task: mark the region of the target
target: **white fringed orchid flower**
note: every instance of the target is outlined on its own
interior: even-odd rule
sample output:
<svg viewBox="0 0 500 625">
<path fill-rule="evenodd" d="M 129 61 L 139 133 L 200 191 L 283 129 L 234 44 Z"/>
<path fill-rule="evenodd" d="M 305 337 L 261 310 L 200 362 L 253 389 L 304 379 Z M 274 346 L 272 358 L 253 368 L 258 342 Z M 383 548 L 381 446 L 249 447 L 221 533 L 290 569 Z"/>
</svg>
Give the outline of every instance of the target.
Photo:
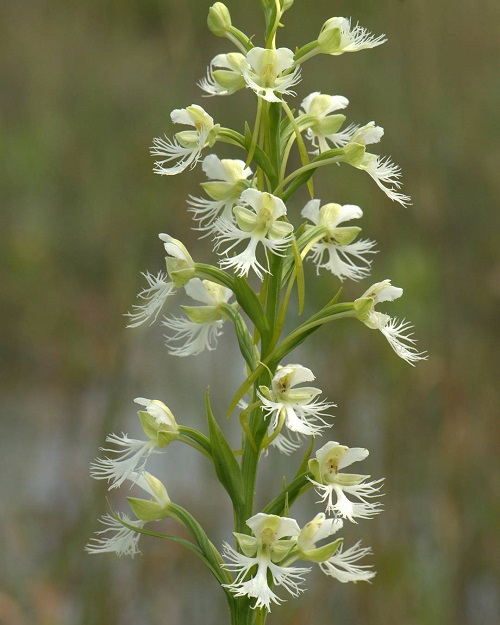
<svg viewBox="0 0 500 625">
<path fill-rule="evenodd" d="M 158 520 L 167 516 L 170 500 L 163 484 L 155 477 L 147 472 L 132 473 L 129 479 L 152 497 L 150 501 L 128 497 L 129 502 L 136 515 L 140 518 L 132 520 L 125 514 L 118 513 L 116 517 L 106 514 L 98 520 L 107 528 L 96 532 L 98 537 L 91 539 L 84 549 L 89 553 L 94 554 L 108 552 L 113 552 L 119 556 L 126 555 L 131 557 L 140 552 L 138 548 L 140 533 L 124 525 L 122 521 L 135 528 L 142 529 L 147 521 Z M 105 533 L 105 537 L 98 538 Z"/>
<path fill-rule="evenodd" d="M 179 429 L 174 416 L 168 407 L 161 401 L 142 398 L 135 398 L 135 402 L 147 408 L 143 411 L 138 412 L 144 432 L 148 436 L 148 440 L 130 439 L 127 434 L 122 433 L 121 435 L 111 434 L 106 437 L 106 442 L 114 444 L 115 448 L 101 448 L 101 450 L 115 457 L 96 458 L 90 465 L 91 476 L 95 479 L 104 479 L 111 483 L 110 490 L 118 487 L 126 481 L 137 479 L 143 472 L 149 456 L 153 453 L 160 453 L 161 449 L 165 447 L 179 436 Z"/>
<path fill-rule="evenodd" d="M 330 149 L 329 143 L 336 147 L 342 147 L 351 140 L 352 135 L 357 127 L 353 123 L 343 130 L 340 130 L 346 118 L 343 114 L 331 114 L 336 111 L 344 109 L 348 106 L 349 102 L 347 98 L 337 95 L 328 95 L 317 92 L 313 92 L 302 101 L 301 107 L 303 114 L 297 121 L 302 125 L 307 124 L 307 135 L 313 145 L 317 148 L 314 153 L 318 153 L 326 151 Z"/>
<path fill-rule="evenodd" d="M 155 163 L 154 172 L 161 175 L 175 175 L 190 167 L 194 167 L 200 159 L 202 151 L 206 146 L 212 147 L 216 141 L 219 125 L 215 125 L 213 118 L 200 106 L 195 104 L 183 109 L 175 109 L 171 114 L 172 122 L 193 126 L 195 130 L 182 131 L 175 134 L 173 141 L 168 138 L 155 138 L 150 150 L 152 155 L 161 157 Z"/>
<path fill-rule="evenodd" d="M 167 272 L 160 272 L 155 276 L 148 272 L 141 274 L 146 278 L 148 286 L 139 293 L 138 298 L 145 300 L 144 304 L 132 306 L 133 311 L 125 314 L 130 320 L 127 328 L 136 328 L 151 319 L 151 324 L 155 322 L 167 298 L 175 292 L 176 287 L 185 285 L 194 272 L 194 262 L 186 248 L 181 242 L 166 234 L 160 234 L 159 238 L 164 242 L 164 246 L 168 256 L 166 260 Z M 168 276 L 172 280 L 167 280 Z"/>
<path fill-rule="evenodd" d="M 391 200 L 399 203 L 403 206 L 408 206 L 411 202 L 411 198 L 399 192 L 399 190 L 402 186 L 401 177 L 401 171 L 400 167 L 393 163 L 389 157 L 384 157 L 363 151 L 361 157 L 349 162 L 355 167 L 368 173 L 380 188 Z M 362 127 L 358 128 L 352 135 L 346 149 L 352 147 L 361 146 L 365 147 L 370 144 L 378 143 L 384 134 L 384 129 L 377 125 L 372 121 Z"/>
<path fill-rule="evenodd" d="M 300 585 L 303 581 L 303 575 L 311 569 L 286 566 L 279 565 L 295 545 L 300 529 L 296 521 L 290 518 L 259 513 L 248 519 L 247 524 L 255 535 L 252 537 L 244 534 L 234 533 L 242 553 L 238 552 L 226 542 L 224 546 L 224 555 L 228 563 L 223 567 L 236 574 L 235 581 L 224 586 L 237 597 L 246 596 L 256 600 L 253 608 L 265 608 L 270 611 L 272 602 L 278 604 L 284 601 L 275 594 L 269 585 L 271 581 L 277 586 L 282 586 L 293 596 L 300 594 L 303 590 Z"/>
<path fill-rule="evenodd" d="M 193 278 L 185 287 L 185 291 L 193 299 L 207 305 L 203 306 L 182 306 L 188 318 L 176 317 L 165 318 L 161 324 L 175 333 L 171 336 L 166 336 L 166 343 L 170 354 L 178 356 L 196 355 L 205 350 L 211 351 L 216 348 L 218 336 L 222 333 L 222 325 L 227 318 L 223 310 L 222 304 L 227 304 L 232 294 L 231 290 L 214 282 Z"/>
<path fill-rule="evenodd" d="M 400 321 L 385 314 L 375 310 L 375 306 L 379 303 L 387 301 L 393 301 L 403 295 L 403 289 L 391 285 L 391 281 L 387 279 L 373 285 L 358 299 L 354 303 L 358 318 L 369 328 L 381 331 L 397 355 L 412 365 L 419 361 L 427 358 L 426 353 L 419 352 L 415 346 L 416 341 L 413 337 L 413 333 L 408 332 L 413 328 L 412 324 L 404 320 Z"/>
<path fill-rule="evenodd" d="M 367 276 L 370 271 L 371 261 L 366 258 L 366 254 L 375 253 L 373 249 L 375 242 L 368 240 L 355 240 L 361 229 L 353 226 L 339 226 L 343 222 L 361 218 L 363 214 L 361 208 L 355 205 L 341 205 L 332 203 L 321 206 L 320 200 L 314 199 L 308 202 L 301 213 L 304 218 L 308 219 L 319 229 L 324 229 L 324 236 L 311 249 L 311 259 L 317 267 L 317 274 L 323 267 L 335 275 L 342 281 L 346 278 L 354 280 L 359 280 Z M 314 226 L 307 226 L 308 230 Z"/>
<path fill-rule="evenodd" d="M 316 436 L 321 434 L 324 429 L 332 426 L 323 419 L 324 414 L 335 404 L 317 400 L 321 390 L 314 387 L 304 387 L 294 388 L 303 383 L 313 381 L 315 377 L 311 370 L 298 364 L 291 364 L 279 367 L 271 382 L 271 388 L 261 386 L 258 395 L 262 402 L 262 409 L 266 417 L 270 420 L 269 431 L 273 443 L 284 453 L 289 453 L 300 446 L 304 436 Z M 284 436 L 281 432 L 284 426 L 290 431 L 291 437 Z"/>
<path fill-rule="evenodd" d="M 198 230 L 212 232 L 214 222 L 220 215 L 229 220 L 233 219 L 232 210 L 244 190 L 250 186 L 249 178 L 253 175 L 252 171 L 243 161 L 235 159 L 219 159 L 215 154 L 210 154 L 203 160 L 202 169 L 210 180 L 200 185 L 211 199 L 190 197 L 189 205 L 190 209 L 198 223 Z"/>
<path fill-rule="evenodd" d="M 263 273 L 269 273 L 269 266 L 265 267 L 256 259 L 256 251 L 259 243 L 266 249 L 277 255 L 282 255 L 290 243 L 293 227 L 290 223 L 278 220 L 286 215 L 286 207 L 282 200 L 266 192 L 262 192 L 255 189 L 247 189 L 241 195 L 241 201 L 245 206 L 237 206 L 233 208 L 236 224 L 222 217 L 214 224 L 216 247 L 217 251 L 224 243 L 230 243 L 229 247 L 219 253 L 227 256 L 219 262 L 222 268 L 234 268 L 236 275 L 246 276 L 252 268 L 259 278 L 263 279 Z M 229 253 L 241 242 L 249 241 L 244 251 L 232 257 L 227 257 Z"/>
<path fill-rule="evenodd" d="M 227 54 L 220 54 L 213 58 L 207 71 L 207 77 L 202 79 L 198 84 L 201 89 L 211 96 L 220 95 L 230 95 L 241 89 L 246 87 L 246 83 L 243 77 L 243 68 L 246 64 L 246 60 L 244 55 L 240 53 L 231 53 Z"/>
<path fill-rule="evenodd" d="M 365 459 L 369 454 L 368 449 L 358 448 L 349 448 L 331 440 L 316 452 L 316 458 L 309 461 L 309 469 L 315 478 L 311 481 L 322 498 L 327 504 L 326 513 L 334 513 L 355 523 L 355 518 L 370 518 L 382 510 L 381 504 L 368 501 L 374 497 L 378 496 L 383 479 L 367 482 L 369 475 L 347 474 L 339 471 L 357 461 Z M 353 502 L 347 497 L 346 493 L 355 497 L 359 501 Z M 334 492 L 336 496 L 336 503 L 332 502 Z"/>
<path fill-rule="evenodd" d="M 349 52 L 354 52 L 375 47 L 381 45 L 387 41 L 385 34 L 375 37 L 366 29 L 357 24 L 353 27 L 350 19 L 342 17 L 333 17 L 326 21 L 322 28 L 317 42 L 320 52 L 336 56 Z"/>
<path fill-rule="evenodd" d="M 266 49 L 254 46 L 246 55 L 246 62 L 243 66 L 243 77 L 247 85 L 260 97 L 270 102 L 282 102 L 282 95 L 295 95 L 291 88 L 300 81 L 300 67 L 294 67 L 294 54 L 292 50 L 286 48 L 272 49 Z"/>
</svg>

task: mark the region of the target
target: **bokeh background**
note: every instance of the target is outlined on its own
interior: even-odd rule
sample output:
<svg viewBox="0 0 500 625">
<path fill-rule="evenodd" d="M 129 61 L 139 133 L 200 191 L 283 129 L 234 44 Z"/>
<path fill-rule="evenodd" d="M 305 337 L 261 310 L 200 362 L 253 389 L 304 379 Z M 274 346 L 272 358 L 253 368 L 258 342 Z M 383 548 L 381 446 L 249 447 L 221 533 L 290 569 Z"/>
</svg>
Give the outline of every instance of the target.
<svg viewBox="0 0 500 625">
<path fill-rule="evenodd" d="M 138 433 L 134 396 L 164 399 L 182 422 L 203 428 L 203 391 L 209 383 L 220 415 L 242 376 L 233 337 L 227 331 L 217 352 L 180 360 L 167 355 L 160 325 L 126 332 L 124 317 L 141 285 L 140 271 L 162 269 L 164 252 L 156 234 L 165 231 L 185 241 L 195 258 L 216 261 L 207 240 L 196 241 L 184 201 L 202 179 L 201 169 L 168 180 L 154 175 L 148 150 L 152 137 L 171 132 L 170 110 L 199 102 L 223 125 L 241 129 L 243 118 L 254 119 L 254 100 L 247 91 L 226 99 L 201 99 L 196 83 L 214 54 L 232 49 L 228 42 L 211 36 L 205 24 L 209 0 L 86 0 L 82 2 L 27 0 L 3 3 L 0 30 L 1 113 L 0 122 L 2 240 L 1 337 L 0 609 L 0 625 L 140 625 L 219 624 L 228 620 L 223 595 L 195 559 L 173 544 L 141 538 L 142 555 L 132 560 L 87 555 L 82 549 L 106 509 L 104 485 L 88 479 L 88 465 L 108 431 Z M 498 197 L 500 176 L 498 44 L 499 4 L 494 0 L 382 0 L 296 0 L 279 43 L 293 48 L 315 38 L 323 22 L 333 15 L 351 16 L 375 33 L 386 32 L 390 43 L 374 50 L 337 58 L 317 57 L 305 66 L 294 107 L 312 90 L 349 97 L 349 122 L 376 121 L 387 129 L 380 149 L 403 167 L 406 190 L 415 202 L 408 210 L 392 204 L 365 174 L 345 167 L 319 173 L 316 194 L 325 200 L 363 206 L 364 235 L 379 241 L 371 279 L 345 288 L 346 298 L 359 296 L 372 282 L 390 277 L 406 294 L 389 311 L 412 320 L 429 360 L 413 368 L 397 358 L 381 336 L 354 322 L 333 323 L 291 357 L 316 371 L 319 387 L 338 404 L 333 436 L 344 443 L 369 447 L 368 471 L 387 477 L 384 514 L 349 528 L 347 539 L 372 545 L 378 575 L 373 585 L 341 585 L 315 573 L 308 578 L 309 592 L 273 611 L 268 623 L 378 625 L 496 625 L 500 622 L 499 575 L 499 323 L 500 278 Z M 174 498 L 205 522 L 216 545 L 230 535 L 230 509 L 203 459 L 174 444 L 154 467 Z M 264 462 L 258 500 L 262 506 L 279 486 L 282 475 L 292 476 L 299 459 L 278 460 L 272 453 Z M 227 0 L 235 23 L 260 41 L 262 22 L 257 0 Z M 308 310 L 319 307 L 339 285 L 330 277 L 309 274 Z M 302 523 L 318 511 L 310 492 L 296 513 Z M 116 508 L 126 510 L 123 492 L 112 496 Z M 306 195 L 295 198 L 289 211 L 300 211 Z M 240 156 L 224 146 L 219 155 Z"/>
</svg>

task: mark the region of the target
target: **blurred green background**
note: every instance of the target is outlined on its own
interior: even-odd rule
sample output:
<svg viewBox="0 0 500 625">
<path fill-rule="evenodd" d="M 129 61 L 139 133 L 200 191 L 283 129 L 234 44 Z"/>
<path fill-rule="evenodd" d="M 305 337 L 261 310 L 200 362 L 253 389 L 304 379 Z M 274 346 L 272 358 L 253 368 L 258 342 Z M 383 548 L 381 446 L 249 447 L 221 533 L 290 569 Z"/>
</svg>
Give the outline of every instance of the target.
<svg viewBox="0 0 500 625">
<path fill-rule="evenodd" d="M 195 258 L 216 261 L 207 240 L 196 242 L 185 203 L 188 193 L 198 194 L 201 168 L 172 179 L 153 175 L 148 148 L 154 135 L 172 134 L 169 111 L 195 102 L 204 105 L 219 123 L 241 129 L 243 119 L 254 120 L 254 100 L 247 91 L 226 99 L 202 99 L 196 84 L 214 54 L 231 50 L 230 43 L 212 36 L 204 24 L 210 2 L 203 0 L 86 0 L 82 2 L 27 0 L 3 3 L 0 30 L 2 197 L 1 381 L 2 425 L 0 611 L 0 625 L 162 625 L 227 623 L 223 594 L 194 558 L 172 544 L 141 538 L 142 555 L 130 560 L 84 554 L 83 547 L 106 509 L 104 485 L 89 480 L 88 465 L 108 431 L 138 433 L 133 397 L 162 398 L 182 422 L 203 428 L 203 391 L 209 383 L 221 415 L 241 378 L 234 339 L 227 331 L 217 352 L 179 361 L 167 355 L 160 325 L 126 332 L 124 317 L 141 285 L 140 271 L 162 269 L 164 252 L 156 234 L 166 232 L 185 241 Z M 268 623 L 350 625 L 493 625 L 500 623 L 499 574 L 499 317 L 500 277 L 498 196 L 500 175 L 498 48 L 499 3 L 493 0 L 382 0 L 295 0 L 278 43 L 292 48 L 315 38 L 324 20 L 334 15 L 351 16 L 374 33 L 386 32 L 389 43 L 375 50 L 336 58 L 319 57 L 305 64 L 294 107 L 312 90 L 349 97 L 348 120 L 361 123 L 374 119 L 387 129 L 379 153 L 389 154 L 403 167 L 405 188 L 415 203 L 409 210 L 392 204 L 365 174 L 345 167 L 319 173 L 316 194 L 326 201 L 358 204 L 364 209 L 363 233 L 379 242 L 371 279 L 345 287 L 345 298 L 358 296 L 373 282 L 390 277 L 406 294 L 387 311 L 414 321 L 420 345 L 431 357 L 414 369 L 396 357 L 380 335 L 350 321 L 331 325 L 291 357 L 314 370 L 319 387 L 338 405 L 332 438 L 372 450 L 365 469 L 387 477 L 384 514 L 349 528 L 348 537 L 372 546 L 378 575 L 372 585 L 341 585 L 319 574 L 308 576 L 309 592 L 273 611 Z M 174 499 L 205 521 L 216 545 L 230 535 L 231 511 L 202 458 L 173 445 L 154 467 Z M 260 503 L 279 487 L 282 474 L 292 476 L 299 459 L 270 456 L 263 462 Z M 262 23 L 257 0 L 228 0 L 235 24 L 261 39 Z M 309 274 L 308 308 L 313 312 L 339 286 L 331 277 Z M 302 523 L 319 510 L 310 492 L 296 513 Z M 113 497 L 115 507 L 126 510 L 123 492 Z M 289 210 L 298 212 L 307 198 L 296 197 Z M 219 155 L 240 157 L 225 146 Z"/>
</svg>

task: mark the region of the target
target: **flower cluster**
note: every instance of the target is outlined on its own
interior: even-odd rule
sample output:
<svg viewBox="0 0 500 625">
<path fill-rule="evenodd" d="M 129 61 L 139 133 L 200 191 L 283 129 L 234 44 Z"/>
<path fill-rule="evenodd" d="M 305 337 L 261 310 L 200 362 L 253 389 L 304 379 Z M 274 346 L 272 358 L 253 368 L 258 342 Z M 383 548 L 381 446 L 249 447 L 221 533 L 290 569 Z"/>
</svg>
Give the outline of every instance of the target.
<svg viewBox="0 0 500 625">
<path fill-rule="evenodd" d="M 283 14 L 293 5 L 293 0 L 260 1 L 266 17 L 266 33 L 262 48 L 233 24 L 228 8 L 218 1 L 209 9 L 208 26 L 215 36 L 228 39 L 237 50 L 216 54 L 198 85 L 207 96 L 232 96 L 244 90 L 256 100 L 257 112 L 254 128 L 246 127 L 243 135 L 218 123 L 197 103 L 171 112 L 171 122 L 190 127 L 172 136 L 153 139 L 154 172 L 171 177 L 200 163 L 206 178 L 201 184 L 204 196 L 190 195 L 187 203 L 200 239 L 212 238 L 215 264 L 195 262 L 183 243 L 167 234 L 159 234 L 166 253 L 165 271 L 143 273 L 147 283 L 127 316 L 130 329 L 157 320 L 168 298 L 183 294 L 193 301 L 181 306 L 182 314 L 162 316 L 168 354 L 183 357 L 215 350 L 224 329 L 233 328 L 245 367 L 245 378 L 228 406 L 228 417 L 239 407 L 242 446 L 234 450 L 222 431 L 223 420 L 215 417 L 207 390 L 205 401 L 208 435 L 196 429 L 198 424 L 180 425 L 163 401 L 135 398 L 144 438 L 131 438 L 126 433 L 108 435 L 102 456 L 91 462 L 91 475 L 114 489 L 124 485 L 142 490 L 149 498 L 127 497 L 134 517 L 117 511 L 101 517 L 102 528 L 85 548 L 90 553 L 114 552 L 119 555 L 136 555 L 141 532 L 156 535 L 145 524 L 168 519 L 184 525 L 190 539 L 157 534 L 185 545 L 206 564 L 225 591 L 234 623 L 263 623 L 273 604 L 284 602 L 281 590 L 295 597 L 304 591 L 305 576 L 316 563 L 324 574 L 343 583 L 371 580 L 375 574 L 370 565 L 361 562 L 371 551 L 357 542 L 346 549 L 340 533 L 345 523 L 371 519 L 383 510 L 379 500 L 383 480 L 345 470 L 368 457 L 368 450 L 329 440 L 312 454 L 315 439 L 332 427 L 331 411 L 335 404 L 321 398 L 321 389 L 307 385 L 316 379 L 311 369 L 285 358 L 314 332 L 334 321 L 351 317 L 381 332 L 397 355 L 411 365 L 427 357 L 417 349 L 410 325 L 377 310 L 377 305 L 400 298 L 403 291 L 386 280 L 374 284 L 352 302 L 339 302 L 338 282 L 364 280 L 371 274 L 376 242 L 359 236 L 363 209 L 333 196 L 324 202 L 315 196 L 311 178 L 325 166 L 345 164 L 368 173 L 388 198 L 406 207 L 411 199 L 401 192 L 401 171 L 389 158 L 366 151 L 381 140 L 385 131 L 373 121 L 361 125 L 346 122 L 347 97 L 316 92 L 302 97 L 301 105 L 292 109 L 287 102 L 301 80 L 305 63 L 320 54 L 336 57 L 381 45 L 387 40 L 340 16 L 326 20 L 316 39 L 295 50 L 275 45 Z M 225 540 L 220 553 L 207 536 L 200 522 L 188 511 L 171 500 L 163 483 L 145 469 L 152 454 L 164 453 L 173 441 L 191 446 L 212 462 L 216 476 L 234 504 L 235 547 Z M 262 459 L 272 460 L 275 449 L 285 455 L 309 447 L 294 478 L 257 514 L 254 505 L 257 466 Z M 306 261 L 312 262 L 318 275 L 324 269 L 333 285 L 326 305 L 298 324 L 289 312 L 296 292 L 299 315 L 306 309 Z M 303 526 L 289 514 L 296 499 L 314 488 L 322 508 Z M 242 151 L 232 159 L 204 153 L 220 142 Z M 299 206 L 290 200 L 300 188 L 309 189 L 311 199 Z M 288 159 L 296 146 L 302 166 L 292 170 Z"/>
</svg>

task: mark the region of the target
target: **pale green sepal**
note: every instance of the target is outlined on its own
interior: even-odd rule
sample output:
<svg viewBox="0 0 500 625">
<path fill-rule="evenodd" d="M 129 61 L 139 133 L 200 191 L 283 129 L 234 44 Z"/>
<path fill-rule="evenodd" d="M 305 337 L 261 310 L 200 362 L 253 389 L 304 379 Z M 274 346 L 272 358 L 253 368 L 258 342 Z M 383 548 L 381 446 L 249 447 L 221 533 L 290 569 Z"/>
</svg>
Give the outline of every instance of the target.
<svg viewBox="0 0 500 625">
<path fill-rule="evenodd" d="M 218 306 L 188 306 L 182 305 L 181 307 L 185 312 L 189 319 L 195 323 L 200 324 L 212 323 L 216 321 L 221 318 Z"/>
<path fill-rule="evenodd" d="M 372 298 L 359 298 L 354 301 L 354 308 L 356 315 L 361 321 L 365 321 L 370 313 L 373 309 L 374 304 Z"/>
<path fill-rule="evenodd" d="M 178 431 L 159 430 L 157 434 L 156 445 L 159 448 L 163 448 L 169 445 L 170 443 L 179 438 L 180 434 Z"/>
<path fill-rule="evenodd" d="M 246 83 L 243 77 L 235 72 L 230 70 L 215 70 L 212 72 L 212 76 L 219 86 L 227 90 L 236 91 L 245 87 Z"/>
<path fill-rule="evenodd" d="M 219 480 L 228 493 L 236 510 L 239 510 L 242 505 L 243 483 L 240 467 L 230 446 L 220 428 L 214 416 L 210 404 L 209 391 L 207 388 L 205 402 L 211 448 L 212 449 L 213 461 L 216 473 Z"/>
<path fill-rule="evenodd" d="M 308 465 L 309 470 L 312 474 L 315 480 L 320 483 L 322 482 L 321 478 L 321 474 L 319 461 L 315 458 L 309 460 Z"/>
<path fill-rule="evenodd" d="M 210 181 L 201 183 L 200 185 L 207 194 L 210 197 L 215 200 L 218 201 L 226 200 L 233 185 L 230 183 L 222 181 Z"/>
<path fill-rule="evenodd" d="M 361 164 L 365 155 L 366 149 L 364 145 L 356 143 L 349 143 L 343 148 L 344 160 L 345 162 L 355 167 L 359 167 Z"/>
<path fill-rule="evenodd" d="M 244 555 L 248 557 L 254 557 L 257 552 L 257 540 L 255 537 L 244 534 L 233 532 L 233 535 L 237 541 Z"/>
<path fill-rule="evenodd" d="M 161 423 L 160 425 L 155 418 L 146 411 L 139 411 L 138 415 L 140 419 L 142 427 L 146 435 L 153 441 L 155 441 L 158 447 L 164 447 L 174 440 L 179 437 L 179 431 L 177 425 L 171 426 Z M 159 433 L 163 434 L 161 440 L 160 438 Z M 172 415 L 173 422 L 175 422 L 175 420 Z"/>
<path fill-rule="evenodd" d="M 256 217 L 255 213 L 248 209 L 244 207 L 240 206 L 235 206 L 233 209 L 233 213 L 236 219 L 238 226 L 241 230 L 245 232 L 249 232 L 253 231 L 256 227 Z"/>
<path fill-rule="evenodd" d="M 293 231 L 293 225 L 290 223 L 282 221 L 276 221 L 273 225 L 269 230 L 267 235 L 270 240 L 274 240 L 281 239 L 288 237 Z"/>
<path fill-rule="evenodd" d="M 288 540 L 281 540 L 277 541 L 273 544 L 272 555 L 272 561 L 277 564 L 283 560 L 290 552 L 296 545 L 296 539 L 290 539 Z"/>
<path fill-rule="evenodd" d="M 340 486 L 345 487 L 349 487 L 353 486 L 358 485 L 368 478 L 369 476 L 365 475 L 353 474 L 337 473 L 335 477 L 335 482 Z"/>
<path fill-rule="evenodd" d="M 221 127 L 220 124 L 216 124 L 210 129 L 209 134 L 207 139 L 207 143 L 209 147 L 213 147 L 213 146 L 217 141 L 219 133 Z"/>
<path fill-rule="evenodd" d="M 169 516 L 168 510 L 168 506 L 163 506 L 156 502 L 132 497 L 126 497 L 134 513 L 137 517 L 139 519 L 146 522 L 160 520 Z"/>
<path fill-rule="evenodd" d="M 326 29 L 324 27 L 318 38 L 317 43 L 319 48 L 322 53 L 327 54 L 332 54 L 338 51 L 340 47 L 341 43 L 341 31 L 338 27 Z"/>
<path fill-rule="evenodd" d="M 343 541 L 343 538 L 340 538 L 331 543 L 309 551 L 302 551 L 299 547 L 299 552 L 301 556 L 301 559 L 312 562 L 318 563 L 325 562 L 334 555 Z"/>
<path fill-rule="evenodd" d="M 267 399 L 270 400 L 271 398 L 270 391 L 268 387 L 264 386 L 259 386 L 259 390 L 262 395 Z"/>
<path fill-rule="evenodd" d="M 351 227 L 345 227 L 335 228 L 332 233 L 332 237 L 337 245 L 342 246 L 348 245 L 353 242 L 361 231 L 361 227 L 353 226 Z"/>
<path fill-rule="evenodd" d="M 166 258 L 166 265 L 168 274 L 176 286 L 179 287 L 185 286 L 195 275 L 195 270 L 194 266 L 190 265 L 185 261 L 180 260 L 176 258 Z"/>
<path fill-rule="evenodd" d="M 323 118 L 318 120 L 315 126 L 320 132 L 318 134 L 326 135 L 330 135 L 336 133 L 340 128 L 346 120 L 346 116 L 342 114 L 336 114 L 332 115 L 328 115 Z"/>
</svg>

